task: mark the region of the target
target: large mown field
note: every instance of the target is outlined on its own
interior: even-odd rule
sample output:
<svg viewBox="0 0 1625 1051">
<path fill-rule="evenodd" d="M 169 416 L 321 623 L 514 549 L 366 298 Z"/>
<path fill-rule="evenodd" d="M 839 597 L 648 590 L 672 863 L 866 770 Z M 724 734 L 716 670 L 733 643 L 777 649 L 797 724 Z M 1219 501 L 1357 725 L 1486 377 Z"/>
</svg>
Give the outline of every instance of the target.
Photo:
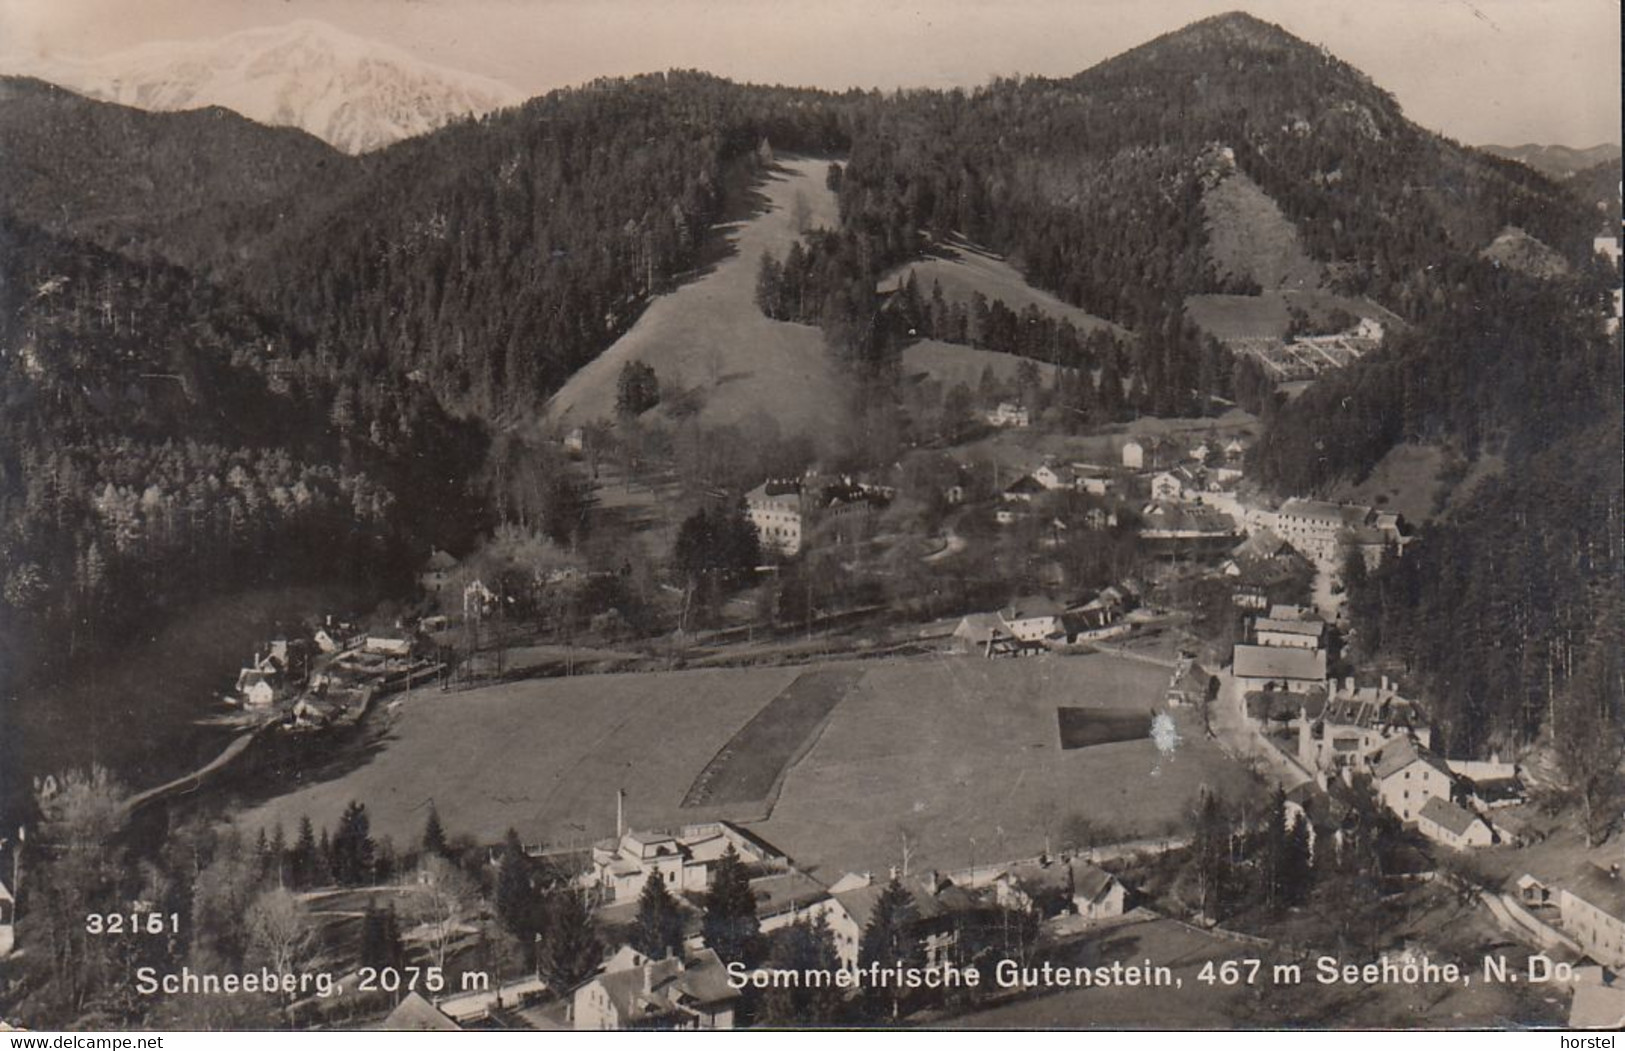
<svg viewBox="0 0 1625 1051">
<path fill-rule="evenodd" d="M 1056 730 L 1057 707 L 1148 708 L 1158 705 L 1169 672 L 1155 665 L 1103 655 L 992 661 L 949 656 L 786 667 L 598 675 L 510 684 L 460 693 L 417 692 L 398 706 L 377 753 L 340 777 L 301 788 L 250 810 L 240 820 L 247 830 L 280 822 L 291 832 L 302 815 L 329 827 L 352 798 L 367 804 L 374 832 L 405 848 L 419 839 L 431 798 L 449 832 L 493 842 L 512 826 L 528 841 L 577 846 L 613 832 L 616 790 L 624 788 L 630 825 L 669 828 L 715 815 L 751 822 L 759 833 L 828 880 L 851 868 L 881 871 L 899 860 L 906 835 L 912 864 L 947 869 L 1037 853 L 1073 813 L 1124 838 L 1162 833 L 1181 816 L 1201 783 L 1240 792 L 1246 776 L 1191 724 L 1181 722 L 1181 743 L 1163 752 L 1146 738 L 1062 751 Z M 771 750 L 752 781 L 782 780 L 775 800 L 683 806 L 700 774 L 726 749 L 770 733 L 763 723 L 741 732 L 804 674 L 828 669 L 862 676 L 836 703 L 820 733 L 804 718 L 790 747 Z"/>
</svg>

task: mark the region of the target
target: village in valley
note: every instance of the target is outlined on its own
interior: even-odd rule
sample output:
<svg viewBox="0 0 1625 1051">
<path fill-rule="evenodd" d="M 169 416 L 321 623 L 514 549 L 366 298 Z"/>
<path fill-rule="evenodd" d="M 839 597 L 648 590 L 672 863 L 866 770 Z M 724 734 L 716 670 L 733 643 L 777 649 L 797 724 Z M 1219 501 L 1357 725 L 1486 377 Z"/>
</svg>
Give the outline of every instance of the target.
<svg viewBox="0 0 1625 1051">
<path fill-rule="evenodd" d="M 240 618 L 171 602 L 172 634 L 141 625 L 106 679 L 124 714 L 160 696 L 175 707 L 142 723 L 154 754 L 120 765 L 100 726 L 74 761 L 33 762 L 23 804 L 0 833 L 0 1026 L 584 1031 L 889 1026 L 933 1029 L 1625 1026 L 1624 768 L 1606 598 L 1544 605 L 1543 579 L 1514 602 L 1485 584 L 1445 591 L 1439 564 L 1484 567 L 1481 536 L 1524 514 L 1515 457 L 1549 453 L 1521 432 L 1378 418 L 1443 376 L 1391 363 L 1480 338 L 1437 320 L 1451 298 L 1422 277 L 1380 299 L 1248 145 L 1204 138 L 1147 184 L 1201 234 L 1129 279 L 1026 231 L 1044 250 L 996 252 L 984 191 L 908 184 L 909 149 L 825 141 L 749 111 L 728 157 L 601 238 L 605 257 L 643 282 L 570 320 L 526 315 L 558 342 L 592 331 L 594 352 L 526 374 L 522 325 L 474 334 L 509 348 L 474 367 L 458 350 L 375 385 L 321 387 L 333 340 L 272 375 L 275 391 L 322 390 L 314 426 L 332 428 L 332 470 L 269 452 L 168 491 L 124 477 L 85 487 L 110 539 L 79 552 L 63 608 L 104 595 L 119 557 L 157 579 L 161 543 L 222 570 L 257 544 L 256 520 L 286 515 L 288 561 L 243 559 Z M 1563 262 L 1503 231 L 1450 280 L 1536 281 L 1530 257 L 1584 289 L 1561 301 L 1578 343 L 1618 330 L 1618 221 L 1580 210 L 1593 258 Z M 1451 601 L 1519 643 L 1518 688 L 1446 663 Z M 1613 579 L 1619 539 L 1543 537 L 1507 536 L 1509 574 L 1574 547 L 1566 581 Z M 357 255 L 359 272 L 455 241 L 464 261 L 486 246 L 438 213 Z M 523 279 L 553 293 L 586 255 L 559 237 Z M 1303 46 L 1245 14 L 1192 30 L 1276 47 Z M 492 152 L 491 215 L 540 155 Z M 45 611 L 43 576 L 11 575 L 5 601 Z M 934 142 L 932 103 L 856 95 L 842 104 L 918 106 L 919 142 Z M 1049 228 L 1053 172 L 1023 173 L 1042 191 L 1032 230 Z M 1333 115 L 1375 143 L 1372 112 L 1350 104 Z M 482 408 L 435 416 L 433 383 Z M 205 544 L 187 536 L 211 500 L 225 509 Z M 1047 114 L 1052 101 L 1017 82 L 993 86 Z M 1364 968 L 1462 980 L 1348 980 Z M 676 72 L 636 88 L 660 99 L 687 86 Z M 369 330 L 358 358 L 381 375 L 387 356 Z M 1585 515 L 1618 516 L 1617 500 L 1586 491 Z M 168 443 L 161 455 L 204 461 L 214 446 Z M 77 468 L 29 464 L 65 493 Z M 1311 126 L 1295 115 L 1278 133 L 1295 150 Z M 38 721 L 71 746 L 75 732 L 56 711 Z M 251 605 L 259 585 L 284 593 L 273 614 Z M 440 270 L 399 298 L 442 293 Z M 62 652 L 106 643 L 75 627 Z M 477 140 L 488 118 L 449 131 Z"/>
<path fill-rule="evenodd" d="M 445 776 L 482 781 L 470 768 L 425 769 L 413 827 L 350 800 L 341 822 L 367 866 L 339 876 L 339 837 L 313 844 L 310 812 L 299 811 L 299 845 L 285 838 L 300 800 L 278 799 L 238 820 L 259 835 L 257 852 L 310 913 L 309 951 L 346 957 L 356 903 L 364 900 L 361 967 L 388 915 L 388 960 L 453 961 L 465 992 L 423 987 L 358 1004 L 289 1003 L 306 1020 L 386 1016 L 385 1028 L 722 1028 L 799 1017 L 740 977 L 814 965 L 855 972 L 872 960 L 874 930 L 893 929 L 897 956 L 938 974 L 996 959 L 1106 962 L 1117 939 L 1177 935 L 1209 969 L 1238 943 L 1271 956 L 1342 937 L 1289 919 L 1314 882 L 1348 867 L 1370 883 L 1369 909 L 1390 898 L 1439 915 L 1406 936 L 1369 943 L 1371 952 L 1404 960 L 1463 951 L 1450 925 L 1469 923 L 1483 941 L 1562 963 L 1570 980 L 1539 1009 L 1554 1021 L 1609 1015 L 1621 994 L 1603 975 L 1625 964 L 1625 903 L 1614 844 L 1586 851 L 1544 805 L 1558 772 L 1511 757 L 1446 758 L 1434 749 L 1428 704 L 1383 665 L 1353 660 L 1344 575 L 1377 570 L 1426 538 L 1397 511 L 1349 502 L 1265 497 L 1246 473 L 1253 418 L 1237 410 L 1171 428 L 1063 437 L 1045 433 L 1032 406 L 996 392 L 966 441 L 926 471 L 766 478 L 723 509 L 754 554 L 702 628 L 683 629 L 705 571 L 668 595 L 680 626 L 669 638 L 640 641 L 618 611 L 590 612 L 596 580 L 625 578 L 552 554 L 547 568 L 517 573 L 518 560 L 431 552 L 419 576 L 417 610 L 385 620 L 323 615 L 254 649 L 215 719 L 241 730 L 369 739 L 418 708 L 458 709 L 484 693 L 560 677 L 613 689 L 631 675 L 683 690 L 681 668 L 789 667 L 790 683 L 720 749 L 678 800 L 629 799 L 612 773 L 592 775 L 600 806 L 544 813 L 503 840 L 494 826 L 449 839 L 466 807 L 436 803 Z M 1184 734 L 1212 745 L 1188 798 L 1115 824 L 1090 805 L 1088 765 L 1070 775 L 1083 796 L 1040 800 L 1026 827 L 987 835 L 926 819 L 893 824 L 896 842 L 806 854 L 830 843 L 788 823 L 796 856 L 770 842 L 787 777 L 860 690 L 865 664 L 988 672 L 977 707 L 999 712 L 1003 661 L 1054 706 L 1053 748 L 1079 756 L 1136 742 L 1143 764 L 1133 776 L 1154 784 Z M 989 607 L 921 622 L 853 597 L 774 595 L 799 561 L 894 546 L 926 570 L 971 562 L 997 573 L 1014 548 L 1031 590 L 983 586 Z M 1017 984 L 991 993 L 896 997 L 883 1007 L 921 1021 L 1028 1018 L 1020 1005 L 1055 990 Z M 938 536 L 923 543 L 889 530 L 888 512 L 901 504 L 937 507 Z M 873 1017 L 867 994 L 794 1003 L 824 1021 Z M 1066 549 L 1110 538 L 1112 563 L 1068 571 Z M 1133 690 L 1090 690 L 1102 664 L 1131 666 Z M 597 456 L 580 426 L 561 434 L 560 448 L 577 463 Z M 796 739 L 754 756 L 768 712 Z M 583 834 L 603 829 L 604 796 L 614 799 L 613 834 L 586 847 Z M 132 810 L 203 779 L 199 773 L 138 797 Z M 846 676 L 835 688 L 795 691 L 820 675 Z M 1054 670 L 1072 667 L 1081 693 L 1061 689 Z M 1221 825 L 1224 859 L 1203 855 Z M 650 828 L 639 815 L 692 818 Z M 519 939 L 506 955 L 492 951 L 492 938 Z M 553 916 L 560 894 L 580 905 Z"/>
</svg>

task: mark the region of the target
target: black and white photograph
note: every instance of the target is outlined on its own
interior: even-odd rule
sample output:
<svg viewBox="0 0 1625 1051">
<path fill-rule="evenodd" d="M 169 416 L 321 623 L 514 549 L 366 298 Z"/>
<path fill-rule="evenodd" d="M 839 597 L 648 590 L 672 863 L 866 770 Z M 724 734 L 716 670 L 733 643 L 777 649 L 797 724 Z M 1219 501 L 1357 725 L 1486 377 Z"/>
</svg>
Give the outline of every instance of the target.
<svg viewBox="0 0 1625 1051">
<path fill-rule="evenodd" d="M 27 1033 L 384 1032 L 680 1030 L 1091 1031 L 1320 1031 L 1616 1031 L 1625 1026 L 1625 364 L 1622 342 L 1621 4 L 1605 0 L 0 0 L 0 1030 L 19 1049 Z"/>
</svg>

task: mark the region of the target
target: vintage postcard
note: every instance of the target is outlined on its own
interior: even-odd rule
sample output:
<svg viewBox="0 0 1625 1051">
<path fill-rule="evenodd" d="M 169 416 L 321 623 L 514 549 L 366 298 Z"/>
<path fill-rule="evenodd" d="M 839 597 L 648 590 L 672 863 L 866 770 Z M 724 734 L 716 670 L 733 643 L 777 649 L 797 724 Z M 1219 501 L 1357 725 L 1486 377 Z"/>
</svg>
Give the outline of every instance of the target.
<svg viewBox="0 0 1625 1051">
<path fill-rule="evenodd" d="M 1620 8 L 1616 0 L 1007 0 L 831 0 L 0 0 L 0 1029 L 88 1032 L 490 1030 L 1585 1030 L 1625 1025 L 1625 495 L 1622 491 Z"/>
</svg>

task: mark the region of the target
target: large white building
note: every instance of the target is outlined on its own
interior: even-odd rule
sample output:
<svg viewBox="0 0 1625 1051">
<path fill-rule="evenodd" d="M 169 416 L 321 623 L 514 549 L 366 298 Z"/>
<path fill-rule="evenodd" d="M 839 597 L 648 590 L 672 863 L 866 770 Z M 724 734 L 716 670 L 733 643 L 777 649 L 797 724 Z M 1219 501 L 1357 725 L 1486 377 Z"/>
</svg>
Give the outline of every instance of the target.
<svg viewBox="0 0 1625 1051">
<path fill-rule="evenodd" d="M 1368 506 L 1339 504 L 1315 500 L 1293 499 L 1285 502 L 1266 525 L 1299 552 L 1327 569 L 1337 569 L 1346 551 L 1357 548 L 1370 566 L 1378 564 L 1385 549 L 1403 544 L 1400 516 L 1396 513 L 1378 511 Z"/>
<path fill-rule="evenodd" d="M 602 890 L 606 904 L 636 901 L 648 879 L 659 878 L 674 896 L 684 892 L 701 893 L 709 888 L 716 865 L 731 846 L 745 863 L 777 870 L 788 867 L 788 858 L 774 848 L 730 822 L 718 821 L 681 827 L 677 832 L 625 831 L 617 838 L 602 841 L 593 847 L 591 882 Z"/>
<path fill-rule="evenodd" d="M 868 515 L 891 498 L 891 490 L 853 483 L 849 480 L 810 476 L 804 479 L 768 480 L 745 495 L 746 516 L 756 529 L 762 550 L 793 556 L 801 551 L 811 530 L 823 522 Z"/>
</svg>

